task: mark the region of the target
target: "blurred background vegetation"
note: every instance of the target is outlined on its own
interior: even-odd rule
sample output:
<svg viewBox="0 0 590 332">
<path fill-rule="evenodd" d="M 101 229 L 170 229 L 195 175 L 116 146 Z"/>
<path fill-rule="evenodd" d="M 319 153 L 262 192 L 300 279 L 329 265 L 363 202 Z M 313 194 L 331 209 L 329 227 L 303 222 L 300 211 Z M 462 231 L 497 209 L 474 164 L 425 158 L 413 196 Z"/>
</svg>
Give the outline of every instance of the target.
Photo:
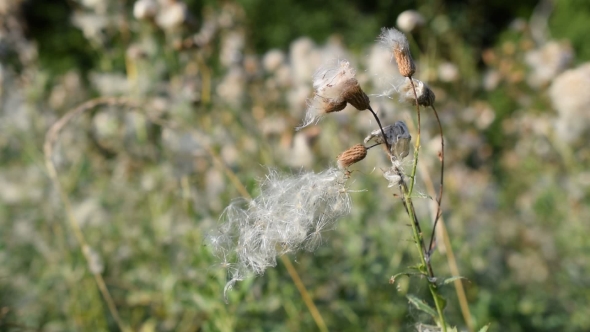
<svg viewBox="0 0 590 332">
<path fill-rule="evenodd" d="M 386 125 L 398 120 L 415 121 L 413 110 L 379 94 L 390 87 L 389 73 L 396 68 L 374 43 L 382 26 L 406 29 L 418 67 L 417 75 L 434 89 L 445 132 L 447 165 L 443 215 L 452 248 L 441 245 L 432 259 L 437 276 L 452 276 L 447 253 L 453 249 L 465 288 L 471 321 L 461 311 L 453 284 L 443 287 L 448 321 L 466 331 L 491 323 L 490 331 L 590 331 L 590 242 L 587 238 L 590 209 L 590 151 L 586 143 L 590 135 L 590 43 L 590 2 L 582 0 L 542 1 L 333 1 L 197 1 L 1 0 L 0 13 L 0 331 L 117 331 L 123 326 L 139 331 L 314 331 L 318 328 L 283 263 L 237 285 L 224 302 L 225 270 L 202 243 L 207 233 L 216 227 L 221 211 L 235 198 L 242 196 L 240 182 L 253 195 L 268 166 L 287 172 L 327 169 L 342 150 L 361 141 L 376 126 L 369 115 L 348 109 L 298 133 L 294 131 L 304 113 L 314 70 L 327 59 L 346 58 L 356 66 L 361 84 Z M 324 244 L 314 253 L 302 252 L 290 257 L 330 331 L 412 331 L 418 323 L 433 323 L 407 302 L 406 294 L 428 299 L 425 280 L 401 278 L 391 285 L 388 278 L 416 261 L 406 214 L 381 174 L 386 158 L 372 150 L 367 159 L 353 168 L 353 214 L 327 233 Z M 417 188 L 426 195 L 438 176 L 437 128 L 431 113 L 424 112 L 421 166 Z M 99 96 L 107 101 L 74 118 L 60 133 L 51 157 L 59 175 L 60 188 L 51 183 L 42 148 L 48 128 L 75 106 Z M 103 279 L 122 324 L 118 324 L 98 286 Z M 428 226 L 431 202 L 426 198 L 417 201 L 421 220 Z M 75 230 L 81 228 L 87 248 L 83 255 Z M 70 205 L 64 205 L 60 187 Z"/>
</svg>

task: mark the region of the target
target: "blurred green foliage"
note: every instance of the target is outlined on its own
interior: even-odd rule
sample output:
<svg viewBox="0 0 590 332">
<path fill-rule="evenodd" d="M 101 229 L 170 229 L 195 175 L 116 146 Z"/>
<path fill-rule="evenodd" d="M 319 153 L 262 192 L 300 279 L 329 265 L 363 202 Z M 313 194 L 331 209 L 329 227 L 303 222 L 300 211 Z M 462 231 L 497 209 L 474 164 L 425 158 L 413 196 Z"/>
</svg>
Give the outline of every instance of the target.
<svg viewBox="0 0 590 332">
<path fill-rule="evenodd" d="M 590 201 L 587 132 L 578 141 L 566 142 L 552 126 L 558 117 L 548 91 L 553 79 L 536 85 L 527 79 L 535 69 L 526 56 L 545 45 L 533 38 L 528 20 L 539 4 L 535 1 L 270 1 L 248 0 L 234 2 L 186 1 L 195 23 L 170 31 L 132 17 L 133 1 L 106 1 L 108 24 L 93 38 L 74 25 L 74 14 L 97 14 L 82 1 L 28 1 L 13 12 L 1 13 L 18 24 L 2 26 L 5 38 L 0 41 L 0 330 L 118 331 L 69 224 L 62 200 L 47 175 L 42 148 L 47 129 L 71 108 L 95 96 L 123 96 L 143 101 L 146 106 L 133 112 L 125 105 L 101 106 L 71 121 L 57 141 L 54 159 L 64 191 L 72 202 L 73 212 L 97 258 L 101 273 L 123 320 L 135 331 L 312 331 L 318 329 L 282 263 L 261 276 L 239 283 L 224 302 L 225 272 L 203 243 L 204 236 L 215 227 L 223 208 L 242 193 L 212 157 L 217 155 L 253 195 L 268 166 L 292 173 L 302 168 L 325 169 L 343 149 L 360 141 L 372 127 L 368 114 L 345 111 L 341 117 L 326 117 L 318 126 L 296 134 L 292 129 L 299 123 L 305 104 L 291 105 L 292 92 L 311 86 L 311 77 L 297 83 L 291 71 L 285 84 L 278 73 L 263 69 L 262 58 L 270 48 L 282 49 L 290 70 L 297 62 L 289 54 L 297 37 L 310 36 L 317 44 L 309 47 L 319 51 L 326 42 L 342 46 L 357 63 L 367 92 L 379 93 L 369 73 L 368 54 L 381 26 L 393 26 L 399 12 L 416 8 L 426 19 L 425 27 L 409 35 L 420 76 L 434 87 L 447 142 L 447 172 L 443 214 L 457 258 L 476 328 L 491 322 L 490 331 L 589 331 L 590 267 L 587 257 L 590 245 L 586 238 Z M 399 278 L 392 286 L 388 277 L 417 262 L 403 207 L 379 172 L 386 164 L 375 148 L 353 174 L 353 213 L 326 234 L 325 243 L 314 253 L 302 252 L 290 256 L 331 331 L 408 331 L 429 318 L 407 303 L 406 294 L 429 299 L 424 280 Z M 575 64 L 590 60 L 590 49 L 585 40 L 590 7 L 585 0 L 558 0 L 547 18 L 552 37 L 572 43 Z M 425 174 L 437 179 L 436 126 L 429 112 L 424 113 L 423 163 L 432 173 L 422 172 L 417 188 L 427 196 Z M 394 102 L 371 96 L 385 120 L 412 119 L 414 112 Z M 220 22 L 211 39 L 198 47 L 178 47 L 179 43 L 198 33 L 207 18 Z M 452 284 L 441 290 L 448 301 L 446 312 L 450 323 L 467 328 Z M 443 251 L 437 251 L 432 259 L 436 274 L 446 278 L 451 273 Z M 446 81 L 439 72 L 440 64 L 453 63 L 460 77 Z M 312 156 L 309 166 L 294 157 L 300 142 Z M 421 220 L 429 220 L 428 199 L 417 199 Z M 177 126 L 150 123 L 147 111 Z M 227 44 L 239 55 L 224 56 Z M 315 52 L 300 60 L 311 63 Z"/>
</svg>

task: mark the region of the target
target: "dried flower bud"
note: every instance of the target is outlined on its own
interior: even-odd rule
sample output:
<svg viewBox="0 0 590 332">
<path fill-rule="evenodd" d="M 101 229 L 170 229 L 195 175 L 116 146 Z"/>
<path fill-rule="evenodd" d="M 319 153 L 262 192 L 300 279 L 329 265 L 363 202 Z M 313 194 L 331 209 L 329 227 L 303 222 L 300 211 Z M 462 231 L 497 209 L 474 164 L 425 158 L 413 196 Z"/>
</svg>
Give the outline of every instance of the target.
<svg viewBox="0 0 590 332">
<path fill-rule="evenodd" d="M 435 101 L 435 94 L 426 84 L 421 81 L 414 79 L 406 78 L 405 82 L 399 87 L 400 97 L 400 101 L 408 101 L 415 106 L 416 102 L 416 97 L 418 105 L 427 107 L 433 105 Z M 415 91 L 416 89 L 416 95 L 414 93 L 411 80 L 413 80 Z"/>
<path fill-rule="evenodd" d="M 380 43 L 388 48 L 392 49 L 400 74 L 406 77 L 411 77 L 415 73 L 416 67 L 411 55 L 408 41 L 404 34 L 395 28 L 388 29 L 383 27 L 379 37 Z"/>
<path fill-rule="evenodd" d="M 358 82 L 354 77 L 345 82 L 345 86 L 342 93 L 342 97 L 344 101 L 349 103 L 359 111 L 365 110 L 369 108 L 370 101 L 369 98 L 360 87 Z"/>
<path fill-rule="evenodd" d="M 338 156 L 338 166 L 341 170 L 349 167 L 349 166 L 362 160 L 367 156 L 367 150 L 365 146 L 361 144 L 356 144 Z"/>
<path fill-rule="evenodd" d="M 398 121 L 393 125 L 387 126 L 383 128 L 387 141 L 391 147 L 391 151 L 388 152 L 393 158 L 401 160 L 409 154 L 409 150 L 411 138 L 407 125 L 402 121 Z M 381 130 L 377 129 L 364 139 L 365 144 L 372 140 L 377 143 L 381 144 L 384 143 L 383 136 Z"/>
</svg>

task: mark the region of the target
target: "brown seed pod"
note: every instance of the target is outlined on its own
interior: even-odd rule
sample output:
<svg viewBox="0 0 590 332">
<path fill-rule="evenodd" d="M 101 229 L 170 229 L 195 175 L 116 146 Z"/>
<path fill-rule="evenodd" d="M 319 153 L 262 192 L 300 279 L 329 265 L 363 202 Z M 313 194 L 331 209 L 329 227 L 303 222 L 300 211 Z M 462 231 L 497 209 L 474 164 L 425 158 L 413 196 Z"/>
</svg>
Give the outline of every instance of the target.
<svg viewBox="0 0 590 332">
<path fill-rule="evenodd" d="M 345 82 L 345 87 L 342 93 L 342 97 L 345 101 L 349 103 L 359 111 L 365 110 L 369 108 L 370 101 L 368 96 L 364 92 L 361 88 L 358 82 L 354 77 Z"/>
<path fill-rule="evenodd" d="M 343 169 L 348 168 L 349 166 L 362 160 L 367 156 L 367 150 L 365 146 L 361 144 L 356 144 L 350 148 L 339 155 L 337 159 L 338 168 Z"/>
<path fill-rule="evenodd" d="M 416 72 L 416 67 L 410 52 L 409 48 L 398 45 L 394 50 L 394 56 L 396 60 L 400 74 L 405 77 L 410 77 Z"/>
</svg>

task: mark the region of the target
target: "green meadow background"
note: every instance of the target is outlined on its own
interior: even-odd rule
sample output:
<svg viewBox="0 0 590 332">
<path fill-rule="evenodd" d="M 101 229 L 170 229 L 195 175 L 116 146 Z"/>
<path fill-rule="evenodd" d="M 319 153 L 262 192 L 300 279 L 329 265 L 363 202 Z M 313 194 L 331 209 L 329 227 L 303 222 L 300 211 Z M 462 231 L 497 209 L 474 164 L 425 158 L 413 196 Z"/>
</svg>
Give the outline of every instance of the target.
<svg viewBox="0 0 590 332">
<path fill-rule="evenodd" d="M 358 79 L 385 124 L 406 120 L 415 136 L 415 110 L 393 98 L 380 97 L 395 66 L 374 45 L 382 27 L 395 27 L 400 12 L 417 10 L 423 23 L 407 34 L 417 66 L 417 77 L 432 86 L 445 132 L 446 158 L 443 218 L 449 241 L 441 233 L 431 265 L 440 278 L 462 275 L 463 292 L 452 283 L 442 287 L 448 322 L 462 331 L 476 331 L 489 323 L 489 331 L 590 331 L 590 170 L 590 92 L 590 43 L 590 2 L 579 0 L 543 1 L 379 1 L 261 1 L 160 1 L 153 18 L 141 14 L 132 0 L 5 0 L 0 5 L 0 331 L 320 331 L 284 260 L 263 274 L 240 282 L 224 297 L 226 270 L 205 244 L 205 236 L 219 226 L 219 215 L 234 199 L 259 193 L 257 184 L 271 168 L 287 174 L 333 167 L 337 155 L 376 129 L 370 114 L 349 108 L 299 132 L 294 129 L 303 118 L 315 68 L 328 59 L 349 59 L 357 71 Z M 388 165 L 382 152 L 372 148 L 367 159 L 351 167 L 352 213 L 326 232 L 319 250 L 292 254 L 288 258 L 329 331 L 413 331 L 434 321 L 407 301 L 410 294 L 432 305 L 425 279 L 400 277 L 391 285 L 390 277 L 418 261 L 403 205 L 381 173 Z M 422 111 L 422 145 L 415 203 L 427 237 L 432 232 L 432 199 L 439 182 L 438 129 L 432 112 Z M 46 143 L 48 128 L 87 100 L 86 106 Z M 46 158 L 43 145 L 49 142 L 53 152 Z"/>
</svg>

